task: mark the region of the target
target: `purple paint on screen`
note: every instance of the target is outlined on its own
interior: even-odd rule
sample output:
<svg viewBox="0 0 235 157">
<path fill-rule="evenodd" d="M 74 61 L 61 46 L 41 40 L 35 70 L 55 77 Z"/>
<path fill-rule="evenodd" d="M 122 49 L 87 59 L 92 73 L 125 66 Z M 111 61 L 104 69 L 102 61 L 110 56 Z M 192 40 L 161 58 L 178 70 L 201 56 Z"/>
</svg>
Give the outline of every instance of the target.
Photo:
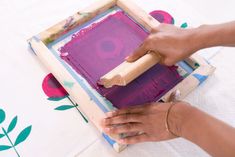
<svg viewBox="0 0 235 157">
<path fill-rule="evenodd" d="M 115 107 L 120 108 L 149 102 L 156 101 L 170 89 L 183 79 L 178 73 L 175 66 L 169 67 L 157 64 L 125 87 L 121 87 L 117 86 L 107 89 L 98 85 L 97 82 L 100 78 L 102 76 L 110 71 L 123 62 L 125 57 L 134 51 L 143 41 L 148 35 L 146 31 L 121 11 L 118 12 L 105 18 L 101 21 L 90 26 L 73 35 L 72 40 L 59 49 L 62 54 L 66 53 L 66 56 L 61 56 L 67 63 L 87 80 L 91 86 L 97 90 L 100 94 L 108 99 Z"/>
</svg>

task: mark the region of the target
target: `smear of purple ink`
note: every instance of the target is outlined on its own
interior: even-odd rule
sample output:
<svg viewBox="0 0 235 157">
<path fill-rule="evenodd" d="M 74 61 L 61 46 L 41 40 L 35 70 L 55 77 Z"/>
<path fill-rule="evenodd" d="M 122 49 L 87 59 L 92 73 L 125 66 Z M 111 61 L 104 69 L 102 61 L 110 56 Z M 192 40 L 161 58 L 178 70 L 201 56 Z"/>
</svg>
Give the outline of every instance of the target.
<svg viewBox="0 0 235 157">
<path fill-rule="evenodd" d="M 126 86 L 124 87 L 115 86 L 111 88 L 107 89 L 96 84 L 100 77 L 107 73 L 124 61 L 124 58 L 134 51 L 143 41 L 147 37 L 149 33 L 131 19 L 122 11 L 118 11 L 117 13 L 110 15 L 101 21 L 90 26 L 73 35 L 72 40 L 58 50 L 63 54 L 68 52 L 68 55 L 62 57 L 67 63 L 87 80 L 91 86 L 97 90 L 100 94 L 108 99 L 115 107 L 120 108 L 156 101 L 175 85 L 183 79 L 178 73 L 175 66 L 169 67 L 163 65 L 157 64 Z"/>
</svg>

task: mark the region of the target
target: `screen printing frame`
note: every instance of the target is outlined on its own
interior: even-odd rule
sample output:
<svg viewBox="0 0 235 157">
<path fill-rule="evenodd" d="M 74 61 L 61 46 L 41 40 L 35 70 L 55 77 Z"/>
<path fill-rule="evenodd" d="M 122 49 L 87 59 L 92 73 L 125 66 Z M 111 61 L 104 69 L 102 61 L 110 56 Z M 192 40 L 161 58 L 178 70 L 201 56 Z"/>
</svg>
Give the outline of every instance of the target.
<svg viewBox="0 0 235 157">
<path fill-rule="evenodd" d="M 79 81 L 77 80 L 81 78 L 75 78 L 71 73 L 58 59 L 51 51 L 48 46 L 54 41 L 70 31 L 83 24 L 91 20 L 100 14 L 104 12 L 113 7 L 117 6 L 123 10 L 132 18 L 137 22 L 145 29 L 151 32 L 151 30 L 159 25 L 158 21 L 144 11 L 133 2 L 130 0 L 100 0 L 95 3 L 71 16 L 46 30 L 33 37 L 28 40 L 30 46 L 35 53 L 39 59 L 61 84 L 69 94 L 72 99 L 78 104 L 79 104 L 79 108 L 98 129 L 101 133 L 102 129 L 100 126 L 100 120 L 105 117 L 105 113 L 112 109 L 105 109 L 97 103 L 98 98 L 93 94 L 92 96 L 92 91 L 89 91 L 86 86 L 83 79 Z M 179 99 L 182 99 L 205 80 L 206 78 L 214 72 L 215 68 L 212 66 L 205 60 L 199 56 L 193 55 L 187 59 L 183 62 L 190 66 L 194 70 L 173 88 L 166 93 L 161 99 L 162 101 L 167 102 L 172 92 L 179 90 L 181 94 Z M 117 143 L 114 139 L 118 137 L 110 137 L 102 133 L 106 140 L 110 143 L 117 152 L 119 152 L 127 146 Z"/>
</svg>

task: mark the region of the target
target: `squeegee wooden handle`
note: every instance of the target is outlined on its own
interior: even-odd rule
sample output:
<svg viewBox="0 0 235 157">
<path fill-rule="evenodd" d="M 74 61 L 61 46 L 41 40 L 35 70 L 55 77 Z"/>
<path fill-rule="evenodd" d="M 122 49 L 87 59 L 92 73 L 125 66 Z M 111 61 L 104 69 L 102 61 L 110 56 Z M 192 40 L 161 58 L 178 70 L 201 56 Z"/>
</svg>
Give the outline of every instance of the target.
<svg viewBox="0 0 235 157">
<path fill-rule="evenodd" d="M 125 61 L 121 64 L 108 73 L 101 77 L 99 83 L 103 85 L 105 88 L 109 88 L 115 85 L 121 86 L 125 86 L 139 76 L 156 64 L 160 61 L 160 55 L 154 52 L 151 52 L 146 54 L 134 62 L 129 62 Z"/>
</svg>

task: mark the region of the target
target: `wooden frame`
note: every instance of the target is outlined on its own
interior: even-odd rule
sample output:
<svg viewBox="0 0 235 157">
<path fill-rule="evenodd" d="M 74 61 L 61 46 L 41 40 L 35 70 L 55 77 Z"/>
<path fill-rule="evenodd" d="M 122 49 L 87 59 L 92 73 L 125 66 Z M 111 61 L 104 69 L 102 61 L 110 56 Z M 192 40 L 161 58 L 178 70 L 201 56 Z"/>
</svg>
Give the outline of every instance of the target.
<svg viewBox="0 0 235 157">
<path fill-rule="evenodd" d="M 105 118 L 105 112 L 110 111 L 110 109 L 104 108 L 96 103 L 100 100 L 93 94 L 92 96 L 92 91 L 88 91 L 82 81 L 78 81 L 61 63 L 52 53 L 47 46 L 52 42 L 76 27 L 81 25 L 95 17 L 101 13 L 105 11 L 114 6 L 118 6 L 126 12 L 140 24 L 149 31 L 154 27 L 158 26 L 159 22 L 145 12 L 140 8 L 134 4 L 131 0 L 99 0 L 94 4 L 80 11 L 50 28 L 42 32 L 28 40 L 31 47 L 41 61 L 64 87 L 74 101 L 78 104 L 80 109 L 97 128 L 102 132 L 102 130 L 99 124 L 101 119 Z M 196 69 L 196 70 L 177 85 L 166 94 L 162 98 L 163 101 L 167 101 L 171 93 L 176 90 L 180 90 L 181 94 L 181 98 L 183 98 L 190 92 L 195 88 L 209 75 L 213 73 L 214 69 L 215 68 L 210 65 L 203 59 L 195 55 L 194 55 L 185 61 L 189 64 Z M 126 145 L 119 144 L 114 140 L 116 137 L 111 138 L 104 134 L 103 134 L 105 138 L 113 147 L 117 152 L 119 152 L 124 149 Z M 71 82 L 74 84 L 71 86 L 66 86 L 66 82 Z"/>
</svg>

